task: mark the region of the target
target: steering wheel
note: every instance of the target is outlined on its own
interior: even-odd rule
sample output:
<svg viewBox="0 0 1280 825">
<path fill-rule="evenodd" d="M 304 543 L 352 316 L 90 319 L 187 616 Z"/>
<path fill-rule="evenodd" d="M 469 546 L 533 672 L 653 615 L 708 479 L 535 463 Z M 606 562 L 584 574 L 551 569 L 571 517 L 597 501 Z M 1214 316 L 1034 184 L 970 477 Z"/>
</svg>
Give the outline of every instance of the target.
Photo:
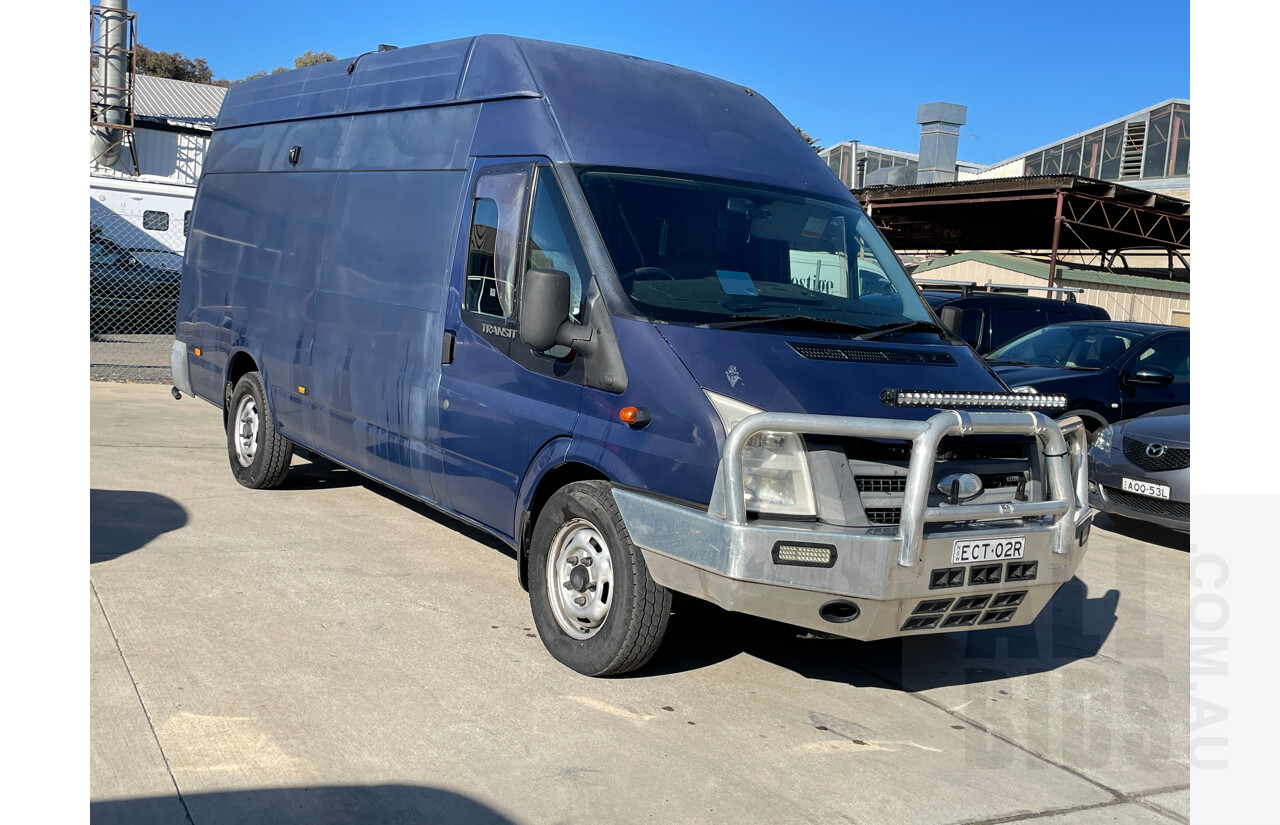
<svg viewBox="0 0 1280 825">
<path fill-rule="evenodd" d="M 635 281 L 665 280 L 674 281 L 674 277 L 661 268 L 645 266 L 637 268 L 619 276 L 622 285 L 629 294 Z"/>
</svg>

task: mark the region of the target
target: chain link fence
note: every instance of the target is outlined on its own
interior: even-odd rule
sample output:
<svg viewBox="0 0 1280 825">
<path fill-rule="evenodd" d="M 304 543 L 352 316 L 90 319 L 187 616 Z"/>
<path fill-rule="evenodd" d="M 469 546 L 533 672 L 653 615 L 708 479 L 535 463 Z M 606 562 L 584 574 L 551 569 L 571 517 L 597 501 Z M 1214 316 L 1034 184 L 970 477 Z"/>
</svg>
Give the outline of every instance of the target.
<svg viewBox="0 0 1280 825">
<path fill-rule="evenodd" d="M 171 381 L 170 353 L 174 334 L 182 258 L 185 241 L 181 219 L 172 220 L 169 213 L 152 209 L 127 218 L 104 208 L 93 208 L 90 219 L 90 378 L 95 381 L 158 383 Z"/>
</svg>

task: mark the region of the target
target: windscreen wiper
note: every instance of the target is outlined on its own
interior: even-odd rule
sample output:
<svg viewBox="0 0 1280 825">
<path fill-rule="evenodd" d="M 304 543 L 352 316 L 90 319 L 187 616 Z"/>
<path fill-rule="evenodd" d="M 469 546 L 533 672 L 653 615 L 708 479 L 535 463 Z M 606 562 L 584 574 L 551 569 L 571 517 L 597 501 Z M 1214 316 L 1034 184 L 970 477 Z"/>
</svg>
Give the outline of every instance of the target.
<svg viewBox="0 0 1280 825">
<path fill-rule="evenodd" d="M 789 326 L 804 328 L 840 331 L 849 331 L 862 333 L 872 331 L 872 327 L 836 320 L 803 315 L 735 315 L 724 321 L 707 323 L 701 326 L 711 329 L 727 330 L 756 325 Z"/>
<path fill-rule="evenodd" d="M 864 334 L 857 336 L 858 340 L 873 340 L 894 333 L 919 332 L 934 332 L 944 338 L 951 338 L 953 333 L 929 321 L 917 320 L 904 323 L 893 323 L 881 325 Z"/>
</svg>

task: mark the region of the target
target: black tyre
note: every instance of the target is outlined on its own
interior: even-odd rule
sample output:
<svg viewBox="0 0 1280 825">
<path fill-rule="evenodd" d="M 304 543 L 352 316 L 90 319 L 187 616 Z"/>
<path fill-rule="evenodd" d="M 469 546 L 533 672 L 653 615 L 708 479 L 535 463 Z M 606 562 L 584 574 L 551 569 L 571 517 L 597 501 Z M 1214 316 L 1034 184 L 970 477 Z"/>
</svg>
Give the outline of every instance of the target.
<svg viewBox="0 0 1280 825">
<path fill-rule="evenodd" d="M 239 483 L 252 489 L 264 489 L 277 487 L 284 481 L 290 466 L 292 455 L 292 443 L 277 433 L 266 399 L 266 394 L 259 372 L 250 372 L 240 378 L 232 394 L 227 414 L 227 434 L 229 458 L 233 474 Z"/>
<path fill-rule="evenodd" d="M 530 600 L 535 625 L 547 649 L 557 660 L 574 670 L 589 676 L 620 674 L 644 666 L 657 651 L 666 629 L 671 609 L 671 592 L 652 581 L 640 550 L 632 544 L 607 482 L 585 481 L 570 484 L 553 494 L 537 518 L 531 542 L 529 560 Z"/>
</svg>

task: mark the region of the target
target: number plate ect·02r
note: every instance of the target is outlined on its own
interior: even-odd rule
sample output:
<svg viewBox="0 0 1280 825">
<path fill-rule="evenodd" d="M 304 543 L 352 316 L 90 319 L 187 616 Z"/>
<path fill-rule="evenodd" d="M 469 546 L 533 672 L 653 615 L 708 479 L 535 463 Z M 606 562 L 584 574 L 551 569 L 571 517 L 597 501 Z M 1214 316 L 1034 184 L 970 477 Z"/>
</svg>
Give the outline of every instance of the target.
<svg viewBox="0 0 1280 825">
<path fill-rule="evenodd" d="M 1024 557 L 1025 537 L 1017 536 L 1015 537 L 991 537 L 976 539 L 963 539 L 954 541 L 952 564 L 962 564 L 1022 559 Z"/>
</svg>

